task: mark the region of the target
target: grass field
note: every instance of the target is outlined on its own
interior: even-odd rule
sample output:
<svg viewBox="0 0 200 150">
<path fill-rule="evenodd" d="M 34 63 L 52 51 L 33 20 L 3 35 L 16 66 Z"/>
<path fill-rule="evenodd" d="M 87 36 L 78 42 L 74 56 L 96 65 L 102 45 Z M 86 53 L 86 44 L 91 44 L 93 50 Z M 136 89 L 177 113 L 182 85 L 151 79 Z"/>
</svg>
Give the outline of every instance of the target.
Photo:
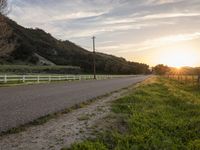
<svg viewBox="0 0 200 150">
<path fill-rule="evenodd" d="M 32 74 L 36 73 L 45 74 L 74 74 L 82 72 L 80 67 L 72 66 L 37 66 L 21 65 L 0 65 L 0 74 Z"/>
<path fill-rule="evenodd" d="M 131 92 L 130 95 L 120 99 L 113 103 L 113 111 L 115 114 L 115 121 L 111 123 L 108 127 L 99 133 L 96 139 L 86 141 L 81 143 L 75 144 L 69 149 L 73 150 L 105 150 L 109 149 L 118 150 L 145 150 L 143 149 L 158 150 L 162 149 L 169 150 L 184 150 L 188 149 L 193 150 L 200 150 L 200 90 L 192 86 L 183 84 L 173 80 L 157 77 L 147 81 Z"/>
</svg>

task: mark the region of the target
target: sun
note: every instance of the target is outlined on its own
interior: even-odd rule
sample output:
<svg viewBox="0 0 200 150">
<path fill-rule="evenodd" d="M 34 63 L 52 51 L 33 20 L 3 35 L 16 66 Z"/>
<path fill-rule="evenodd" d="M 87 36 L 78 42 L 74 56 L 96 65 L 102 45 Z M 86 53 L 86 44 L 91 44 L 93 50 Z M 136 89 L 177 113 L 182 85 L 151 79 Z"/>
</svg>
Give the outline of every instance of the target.
<svg viewBox="0 0 200 150">
<path fill-rule="evenodd" d="M 196 50 L 190 47 L 175 47 L 177 48 L 167 50 L 163 50 L 165 51 L 161 54 L 160 59 L 160 60 L 162 63 L 172 67 L 180 68 L 184 66 L 189 66 L 193 67 L 193 66 L 197 65 L 198 59 L 198 55 Z"/>
<path fill-rule="evenodd" d="M 194 60 L 192 55 L 188 52 L 183 50 L 173 50 L 172 52 L 167 55 L 166 55 L 165 59 L 167 64 L 170 66 L 177 67 L 177 68 L 179 67 L 186 66 L 190 66 L 194 65 L 193 59 Z"/>
</svg>

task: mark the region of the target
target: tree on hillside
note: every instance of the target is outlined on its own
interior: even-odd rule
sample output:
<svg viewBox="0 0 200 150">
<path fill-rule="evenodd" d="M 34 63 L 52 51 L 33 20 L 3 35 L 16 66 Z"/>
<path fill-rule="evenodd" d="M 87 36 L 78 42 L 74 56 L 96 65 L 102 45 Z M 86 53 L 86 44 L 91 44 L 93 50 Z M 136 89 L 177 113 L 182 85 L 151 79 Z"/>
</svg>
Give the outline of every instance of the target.
<svg viewBox="0 0 200 150">
<path fill-rule="evenodd" d="M 8 10 L 8 0 L 0 0 L 0 39 L 2 39 L 5 35 L 8 29 L 7 30 L 7 26 L 5 22 L 5 16 L 7 15 L 9 11 Z"/>
<path fill-rule="evenodd" d="M 153 68 L 153 72 L 158 75 L 164 75 L 170 71 L 170 68 L 169 67 L 162 64 L 160 64 L 158 65 Z"/>
</svg>

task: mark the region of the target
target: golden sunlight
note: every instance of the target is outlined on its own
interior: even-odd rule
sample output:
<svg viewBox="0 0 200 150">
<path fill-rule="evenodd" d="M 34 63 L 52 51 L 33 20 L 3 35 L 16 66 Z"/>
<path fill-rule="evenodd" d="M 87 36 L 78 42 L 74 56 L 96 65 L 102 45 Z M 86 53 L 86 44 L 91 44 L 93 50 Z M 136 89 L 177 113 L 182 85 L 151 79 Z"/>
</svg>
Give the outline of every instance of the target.
<svg viewBox="0 0 200 150">
<path fill-rule="evenodd" d="M 175 67 L 179 68 L 185 66 L 196 66 L 198 62 L 198 55 L 199 55 L 198 51 L 193 48 L 194 47 L 184 46 L 179 46 L 177 47 L 172 47 L 174 48 L 167 50 L 169 49 L 164 49 L 162 54 L 160 54 L 160 62 L 169 66 Z"/>
</svg>

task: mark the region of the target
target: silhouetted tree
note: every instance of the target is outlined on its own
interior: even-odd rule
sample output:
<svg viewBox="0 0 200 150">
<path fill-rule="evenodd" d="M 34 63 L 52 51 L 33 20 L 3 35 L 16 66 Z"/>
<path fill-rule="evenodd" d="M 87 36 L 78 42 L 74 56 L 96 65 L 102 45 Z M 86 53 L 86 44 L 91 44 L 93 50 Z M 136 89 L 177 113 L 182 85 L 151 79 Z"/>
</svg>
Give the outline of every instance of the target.
<svg viewBox="0 0 200 150">
<path fill-rule="evenodd" d="M 158 75 L 164 75 L 170 71 L 170 68 L 169 67 L 162 64 L 160 64 L 158 65 L 153 68 L 153 72 Z"/>
</svg>

